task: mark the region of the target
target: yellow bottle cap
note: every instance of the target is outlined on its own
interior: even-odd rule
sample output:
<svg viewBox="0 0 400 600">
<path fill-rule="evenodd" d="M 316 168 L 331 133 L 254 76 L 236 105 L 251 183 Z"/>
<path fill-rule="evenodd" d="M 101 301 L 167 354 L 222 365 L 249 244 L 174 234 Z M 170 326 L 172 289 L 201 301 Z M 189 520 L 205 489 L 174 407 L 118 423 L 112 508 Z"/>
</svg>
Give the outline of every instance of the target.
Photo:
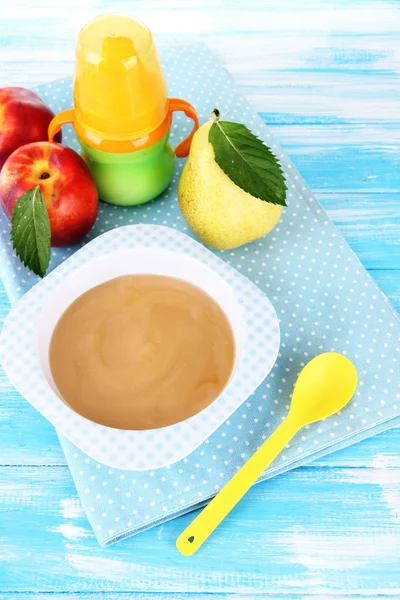
<svg viewBox="0 0 400 600">
<path fill-rule="evenodd" d="M 163 123 L 168 114 L 168 99 L 166 83 L 155 45 L 149 29 L 140 21 L 126 16 L 116 15 L 102 15 L 89 22 L 80 32 L 77 42 L 74 93 L 75 117 L 77 124 L 95 138 L 121 141 L 134 140 L 148 135 Z"/>
</svg>

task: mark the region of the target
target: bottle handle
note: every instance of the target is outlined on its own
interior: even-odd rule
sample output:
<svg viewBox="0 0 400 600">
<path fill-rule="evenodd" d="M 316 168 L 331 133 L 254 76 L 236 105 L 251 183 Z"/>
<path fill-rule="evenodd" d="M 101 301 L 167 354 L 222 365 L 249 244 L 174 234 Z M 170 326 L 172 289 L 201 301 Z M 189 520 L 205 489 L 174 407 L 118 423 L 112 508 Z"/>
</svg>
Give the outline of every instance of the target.
<svg viewBox="0 0 400 600">
<path fill-rule="evenodd" d="M 184 112 L 186 116 L 190 118 L 194 121 L 194 125 L 192 130 L 188 136 L 182 141 L 178 144 L 175 150 L 176 157 L 182 158 L 188 156 L 193 136 L 199 127 L 198 117 L 196 111 L 192 105 L 188 102 L 184 100 L 177 98 L 169 98 L 169 112 L 180 111 Z"/>
<path fill-rule="evenodd" d="M 75 113 L 74 109 L 69 109 L 64 111 L 63 111 L 56 115 L 52 120 L 49 125 L 48 130 L 48 138 L 50 142 L 53 142 L 56 134 L 60 131 L 62 126 L 69 123 L 73 123 L 75 118 Z"/>
</svg>

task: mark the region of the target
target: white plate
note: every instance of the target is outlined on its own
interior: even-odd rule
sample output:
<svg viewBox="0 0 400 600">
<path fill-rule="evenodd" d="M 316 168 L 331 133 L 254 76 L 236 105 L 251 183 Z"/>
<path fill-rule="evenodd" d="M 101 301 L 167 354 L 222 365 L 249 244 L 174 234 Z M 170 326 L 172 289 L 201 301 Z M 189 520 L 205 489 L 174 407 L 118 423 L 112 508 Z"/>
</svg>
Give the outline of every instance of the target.
<svg viewBox="0 0 400 600">
<path fill-rule="evenodd" d="M 171 228 L 153 225 L 132 225 L 113 230 L 100 236 L 83 247 L 30 290 L 11 311 L 4 325 L 1 338 L 1 359 L 5 372 L 17 390 L 67 438 L 96 461 L 115 468 L 134 470 L 156 469 L 178 461 L 197 448 L 257 387 L 272 369 L 278 353 L 280 336 L 277 316 L 267 296 L 255 285 L 200 244 L 186 235 Z M 49 369 L 48 352 L 52 331 L 60 316 L 73 300 L 92 287 L 121 274 L 150 273 L 178 277 L 199 286 L 216 300 L 225 312 L 232 326 L 236 344 L 236 362 L 230 381 L 218 398 L 201 412 L 183 422 L 163 428 L 143 431 L 119 430 L 96 424 L 74 412 L 58 395 Z"/>
</svg>

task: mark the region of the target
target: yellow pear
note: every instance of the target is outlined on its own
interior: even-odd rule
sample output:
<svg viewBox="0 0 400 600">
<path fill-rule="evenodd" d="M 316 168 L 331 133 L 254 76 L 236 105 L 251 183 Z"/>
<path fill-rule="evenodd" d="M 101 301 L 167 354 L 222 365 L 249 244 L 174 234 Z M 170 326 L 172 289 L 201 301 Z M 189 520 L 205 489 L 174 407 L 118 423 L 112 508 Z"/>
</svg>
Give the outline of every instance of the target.
<svg viewBox="0 0 400 600">
<path fill-rule="evenodd" d="M 208 140 L 209 131 L 213 120 L 200 127 L 194 136 L 192 142 L 189 157 L 183 169 L 178 188 L 178 196 L 180 208 L 184 217 L 192 231 L 206 244 L 220 250 L 232 249 L 255 240 L 269 233 L 276 225 L 282 213 L 282 206 L 261 200 L 239 188 L 223 171 L 216 162 L 212 145 Z"/>
</svg>

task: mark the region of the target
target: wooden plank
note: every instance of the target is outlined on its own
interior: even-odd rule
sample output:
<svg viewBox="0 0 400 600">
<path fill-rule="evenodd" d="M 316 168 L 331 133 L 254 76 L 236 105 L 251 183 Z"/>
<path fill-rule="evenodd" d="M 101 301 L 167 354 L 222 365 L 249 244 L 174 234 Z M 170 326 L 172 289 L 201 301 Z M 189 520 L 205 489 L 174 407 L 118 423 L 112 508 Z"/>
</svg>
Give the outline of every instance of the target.
<svg viewBox="0 0 400 600">
<path fill-rule="evenodd" d="M 158 593 L 148 592 L 144 593 L 120 592 L 95 592 L 95 600 L 256 600 L 360 600 L 360 595 L 356 595 L 350 594 L 329 596 L 317 594 L 317 595 L 290 594 L 260 593 L 248 595 L 232 593 L 188 593 Z M 16 592 L 2 594 L 2 600 L 93 600 L 93 593 L 40 593 L 27 593 L 21 594 Z M 399 600 L 399 596 L 385 595 L 381 597 L 385 600 Z"/>
<path fill-rule="evenodd" d="M 196 35 L 207 43 L 235 78 L 256 109 L 283 115 L 307 115 L 376 120 L 399 120 L 398 106 L 400 93 L 397 83 L 399 15 L 396 0 L 381 2 L 378 11 L 374 1 L 353 2 L 333 1 L 322 3 L 315 0 L 308 0 L 297 6 L 292 2 L 257 2 L 245 3 L 235 0 L 223 7 L 208 0 L 189 3 L 179 0 L 169 3 L 142 1 L 117 2 L 121 10 L 135 13 L 147 23 L 154 33 L 160 46 L 171 43 L 171 36 L 178 42 L 192 41 Z M 32 3 L 26 0 L 16 5 L 10 4 L 2 18 L 3 30 L 7 32 L 7 59 L 2 66 L 1 79 L 4 84 L 32 85 L 72 73 L 76 37 L 81 26 L 94 15 L 117 9 L 115 1 L 94 0 L 83 7 L 77 0 L 52 3 L 48 0 Z"/>
<path fill-rule="evenodd" d="M 372 276 L 379 271 L 389 269 L 400 269 L 400 194 L 375 194 L 317 193 L 316 195 L 321 204 L 364 266 L 371 272 Z M 394 272 L 391 279 L 392 285 L 397 288 L 400 283 L 399 275 Z M 386 278 L 383 285 L 391 285 Z M 307 170 L 313 168 L 309 164 Z"/>
<path fill-rule="evenodd" d="M 272 125 L 271 129 L 279 143 L 287 152 L 313 192 L 343 193 L 360 192 L 387 192 L 394 198 L 399 190 L 399 172 L 400 124 L 383 125 L 379 124 L 357 124 L 353 122 L 347 122 L 343 124 L 328 124 Z M 268 125 L 268 115 L 264 113 L 263 117 Z"/>
<path fill-rule="evenodd" d="M 397 271 L 393 271 L 389 270 L 373 270 L 369 271 L 369 272 L 380 288 L 388 298 L 396 311 L 400 314 L 400 275 Z"/>
<path fill-rule="evenodd" d="M 246 594 L 226 593 L 198 593 L 158 593 L 148 592 L 144 593 L 120 592 L 95 592 L 95 600 L 256 600 L 298 600 L 360 600 L 360 595 L 347 594 L 343 595 L 307 595 L 307 597 L 302 594 L 281 594 L 259 593 L 250 595 Z M 2 600 L 93 600 L 94 593 L 77 593 L 27 593 L 21 594 L 17 592 L 7 593 L 2 594 Z M 385 600 L 399 600 L 399 596 L 385 595 L 381 597 Z"/>
<path fill-rule="evenodd" d="M 328 593 L 373 595 L 399 593 L 400 545 L 399 515 L 400 505 L 400 469 L 301 469 L 256 486 L 224 522 L 210 540 L 194 558 L 183 558 L 174 549 L 174 540 L 194 515 L 189 515 L 158 527 L 108 549 L 100 549 L 83 514 L 68 468 L 4 468 L 0 468 L 0 592 L 94 592 L 98 591 L 233 592 L 251 595 L 267 589 L 277 594 L 319 594 Z"/>
</svg>

